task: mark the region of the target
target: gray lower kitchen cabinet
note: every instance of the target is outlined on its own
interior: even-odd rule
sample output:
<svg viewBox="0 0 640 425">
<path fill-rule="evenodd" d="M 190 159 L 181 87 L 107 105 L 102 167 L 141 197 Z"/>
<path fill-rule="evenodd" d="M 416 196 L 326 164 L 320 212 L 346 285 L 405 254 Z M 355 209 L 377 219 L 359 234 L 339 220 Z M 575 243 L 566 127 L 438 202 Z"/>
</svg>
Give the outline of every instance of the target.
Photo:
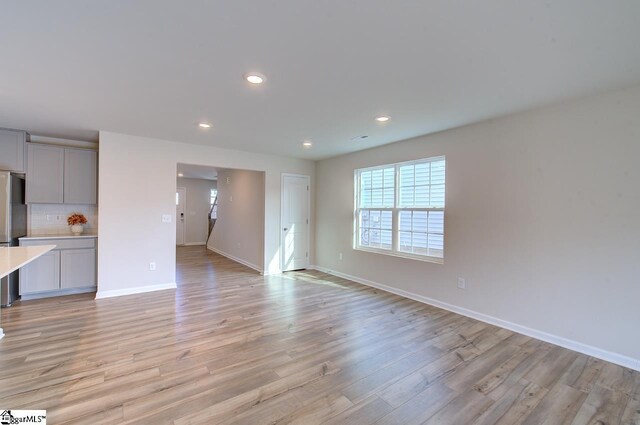
<svg viewBox="0 0 640 425">
<path fill-rule="evenodd" d="M 65 149 L 64 176 L 64 203 L 77 204 L 96 204 L 97 172 L 97 151 L 82 149 Z"/>
<path fill-rule="evenodd" d="M 42 238 L 26 237 L 20 239 L 20 246 L 51 245 L 56 245 L 55 249 L 35 260 L 20 270 L 20 294 L 23 300 L 76 293 L 95 291 L 97 285 L 96 268 L 96 237 L 66 237 L 61 238 L 47 237 Z"/>
<path fill-rule="evenodd" d="M 26 203 L 40 203 L 57 204 L 61 203 L 74 204 L 97 204 L 97 154 L 96 150 L 70 148 L 32 143 L 28 143 L 27 156 L 26 191 Z"/>
<path fill-rule="evenodd" d="M 71 288 L 79 288 L 96 286 L 96 263 L 95 265 L 96 254 L 95 249 L 71 249 L 61 251 L 60 264 L 60 276 L 61 274 L 60 286 L 62 289 Z"/>
<path fill-rule="evenodd" d="M 25 165 L 25 157 L 26 143 L 28 136 L 27 132 L 7 129 L 0 129 L 0 170 L 10 171 L 24 173 L 26 168 Z"/>
<path fill-rule="evenodd" d="M 65 157 L 63 148 L 53 146 L 41 145 L 29 143 L 27 153 L 26 194 L 26 203 L 63 203 L 64 161 Z"/>
<path fill-rule="evenodd" d="M 60 251 L 49 251 L 49 252 L 22 268 L 19 273 L 20 290 L 21 294 L 28 294 L 54 291 L 60 289 Z"/>
</svg>

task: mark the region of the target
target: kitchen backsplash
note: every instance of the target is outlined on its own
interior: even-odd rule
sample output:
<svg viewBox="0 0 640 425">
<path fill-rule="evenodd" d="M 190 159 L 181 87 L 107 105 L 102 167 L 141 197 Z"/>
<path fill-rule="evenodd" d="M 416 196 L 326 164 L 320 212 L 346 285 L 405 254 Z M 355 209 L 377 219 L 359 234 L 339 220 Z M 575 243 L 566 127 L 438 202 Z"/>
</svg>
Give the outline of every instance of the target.
<svg viewBox="0 0 640 425">
<path fill-rule="evenodd" d="M 45 235 L 54 234 L 66 234 L 70 233 L 70 229 L 67 223 L 67 218 L 74 213 L 80 213 L 84 214 L 88 222 L 85 226 L 85 233 L 92 233 L 97 232 L 98 226 L 98 208 L 94 205 L 45 204 L 29 204 L 29 234 L 41 234 Z"/>
</svg>

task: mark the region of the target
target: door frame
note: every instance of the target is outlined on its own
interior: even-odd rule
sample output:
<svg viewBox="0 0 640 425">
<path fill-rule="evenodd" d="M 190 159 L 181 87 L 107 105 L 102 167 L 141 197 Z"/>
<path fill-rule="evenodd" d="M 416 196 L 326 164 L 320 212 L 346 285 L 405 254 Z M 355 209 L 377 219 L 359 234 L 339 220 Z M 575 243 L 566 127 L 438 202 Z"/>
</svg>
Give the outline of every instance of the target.
<svg viewBox="0 0 640 425">
<path fill-rule="evenodd" d="M 284 257 L 285 253 L 284 248 L 285 244 L 283 227 L 284 217 L 284 193 L 285 177 L 301 177 L 306 179 L 308 187 L 307 196 L 307 214 L 308 218 L 307 231 L 308 232 L 307 239 L 307 244 L 306 251 L 310 254 L 310 244 L 311 234 L 310 230 L 311 222 L 311 178 L 309 175 L 290 173 L 281 173 L 281 197 L 279 230 L 280 238 L 280 269 L 282 273 L 284 270 Z M 310 260 L 310 256 L 307 256 L 307 267 L 311 266 Z"/>
<path fill-rule="evenodd" d="M 176 239 L 176 246 L 185 246 L 187 245 L 186 236 L 186 228 L 187 222 L 186 224 L 187 215 L 184 211 L 186 210 L 187 191 L 186 187 L 176 187 L 176 191 L 177 193 L 180 189 L 184 190 L 183 205 L 183 209 L 184 218 L 182 228 L 182 234 L 183 244 L 179 245 L 177 243 L 177 236 Z M 180 218 L 176 211 L 176 226 L 178 225 Z"/>
</svg>

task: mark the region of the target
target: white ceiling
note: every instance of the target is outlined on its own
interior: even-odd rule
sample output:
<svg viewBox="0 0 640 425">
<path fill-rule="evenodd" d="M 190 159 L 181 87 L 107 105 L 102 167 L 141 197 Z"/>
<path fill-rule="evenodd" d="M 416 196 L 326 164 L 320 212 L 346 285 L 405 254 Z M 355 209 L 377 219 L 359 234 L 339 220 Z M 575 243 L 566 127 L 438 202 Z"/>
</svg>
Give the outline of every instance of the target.
<svg viewBox="0 0 640 425">
<path fill-rule="evenodd" d="M 3 2 L 0 24 L 0 126 L 26 129 L 39 135 L 95 140 L 98 129 L 186 142 L 315 159 L 376 146 L 578 96 L 640 83 L 640 0 L 457 1 L 445 0 L 262 0 L 206 1 L 143 0 L 129 1 L 44 0 Z M 241 79 L 247 71 L 259 71 L 267 76 L 266 85 L 253 87 Z M 393 119 L 385 125 L 374 122 L 375 115 L 390 114 Z M 205 132 L 195 125 L 202 120 L 211 122 L 215 127 Z M 305 138 L 315 142 L 311 150 L 300 147 Z M 359 142 L 349 140 L 362 134 L 370 137 Z"/>
<path fill-rule="evenodd" d="M 177 173 L 184 175 L 178 177 L 199 179 L 210 180 L 217 180 L 218 170 L 213 167 L 190 164 L 177 163 Z"/>
</svg>

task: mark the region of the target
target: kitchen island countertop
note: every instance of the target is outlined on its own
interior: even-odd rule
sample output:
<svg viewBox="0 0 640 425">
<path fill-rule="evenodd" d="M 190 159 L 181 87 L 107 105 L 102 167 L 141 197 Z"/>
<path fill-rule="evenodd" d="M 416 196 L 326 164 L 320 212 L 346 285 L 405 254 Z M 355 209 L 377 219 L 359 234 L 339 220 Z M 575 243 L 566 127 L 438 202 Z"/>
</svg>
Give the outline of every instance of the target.
<svg viewBox="0 0 640 425">
<path fill-rule="evenodd" d="M 0 248 L 0 278 L 4 277 L 34 260 L 42 255 L 55 248 L 55 245 L 42 245 L 38 246 L 18 247 L 4 247 Z"/>
<path fill-rule="evenodd" d="M 55 245 L 43 245 L 39 246 L 19 247 L 0 247 L 0 279 L 15 271 L 55 248 Z M 4 332 L 0 326 L 0 339 L 4 336 Z"/>
<path fill-rule="evenodd" d="M 96 238 L 98 237 L 97 233 L 84 233 L 79 235 L 67 234 L 32 234 L 25 236 L 19 238 L 19 240 L 41 240 L 62 239 L 77 239 Z"/>
</svg>

